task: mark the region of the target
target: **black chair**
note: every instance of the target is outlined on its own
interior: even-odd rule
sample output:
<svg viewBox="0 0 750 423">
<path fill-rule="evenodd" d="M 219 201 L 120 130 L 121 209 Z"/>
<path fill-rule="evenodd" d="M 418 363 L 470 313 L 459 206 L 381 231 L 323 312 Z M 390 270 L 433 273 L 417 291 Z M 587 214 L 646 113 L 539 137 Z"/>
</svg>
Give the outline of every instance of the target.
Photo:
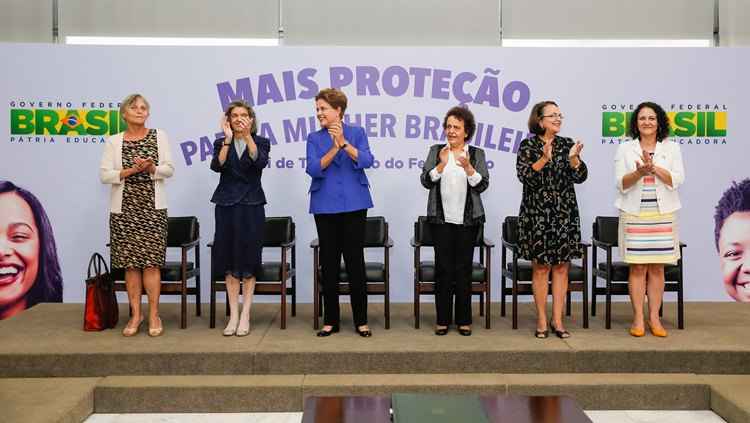
<svg viewBox="0 0 750 423">
<path fill-rule="evenodd" d="M 628 285 L 629 265 L 621 261 L 612 261 L 612 249 L 618 246 L 618 234 L 619 218 L 612 216 L 597 216 L 594 221 L 592 231 L 592 241 L 594 246 L 592 261 L 592 297 L 591 312 L 592 316 L 596 316 L 596 301 L 598 295 L 605 295 L 605 329 L 611 329 L 611 295 L 629 295 Z M 684 329 L 683 278 L 683 249 L 688 245 L 680 242 L 680 258 L 676 265 L 665 265 L 665 292 L 676 292 L 678 301 L 678 329 Z M 606 261 L 598 264 L 597 255 L 597 248 L 603 249 L 606 254 Z M 598 286 L 598 279 L 604 279 L 606 285 Z M 660 310 L 660 317 L 663 311 L 663 306 Z"/>
<path fill-rule="evenodd" d="M 426 216 L 420 216 L 414 226 L 414 236 L 411 240 L 411 244 L 414 250 L 414 325 L 417 330 L 420 326 L 420 301 L 422 295 L 435 295 L 435 261 L 421 261 L 421 247 L 435 247 L 431 226 Z M 480 316 L 485 316 L 485 326 L 488 330 L 491 326 L 490 304 L 491 300 L 491 250 L 494 246 L 493 242 L 484 236 L 482 227 L 478 232 L 474 247 L 479 249 L 479 262 L 472 262 L 472 279 L 471 294 L 479 296 L 479 306 Z"/>
<path fill-rule="evenodd" d="M 195 215 L 185 217 L 168 217 L 167 248 L 181 248 L 181 258 L 180 262 L 166 261 L 165 266 L 161 268 L 161 295 L 181 295 L 181 328 L 185 330 L 187 323 L 187 295 L 195 295 L 196 316 L 201 316 L 200 283 L 200 247 L 199 223 Z M 125 281 L 125 269 L 114 268 L 110 266 L 115 284 L 115 291 L 127 291 Z M 194 261 L 188 261 L 188 251 L 194 248 Z M 188 286 L 189 279 L 195 279 L 194 285 Z"/>
<path fill-rule="evenodd" d="M 519 254 L 517 242 L 518 238 L 518 216 L 507 216 L 502 225 L 502 238 L 501 261 L 502 270 L 501 283 L 501 315 L 505 317 L 506 311 L 505 299 L 507 294 L 512 296 L 512 329 L 518 329 L 518 295 L 533 295 L 532 272 L 532 263 L 525 260 L 519 260 Z M 580 291 L 582 295 L 583 328 L 589 328 L 588 307 L 588 278 L 587 265 L 589 244 L 582 242 L 583 255 L 580 266 L 572 261 L 569 266 L 568 275 L 569 282 L 566 298 L 566 315 L 571 316 L 571 292 Z M 511 261 L 508 263 L 507 250 L 511 251 Z M 512 283 L 510 287 L 506 286 L 506 279 L 510 279 Z M 551 281 L 549 292 L 551 296 Z"/>
<path fill-rule="evenodd" d="M 364 248 L 383 248 L 383 262 L 365 262 L 366 284 L 366 295 L 384 295 L 384 304 L 385 329 L 390 329 L 390 271 L 389 258 L 390 250 L 393 246 L 393 240 L 389 237 L 388 224 L 384 217 L 380 216 L 366 217 L 365 229 Z M 314 329 L 319 329 L 319 318 L 323 312 L 323 296 L 322 269 L 320 265 L 320 250 L 319 241 L 316 237 L 309 246 L 313 249 L 314 261 L 313 265 L 314 271 Z M 349 277 L 342 260 L 339 273 L 338 295 L 349 295 L 350 289 L 348 281 Z"/>
<path fill-rule="evenodd" d="M 296 258 L 295 225 L 291 217 L 269 217 L 265 218 L 263 244 L 264 254 L 270 249 L 278 248 L 280 261 L 269 261 L 263 260 L 261 273 L 257 276 L 253 295 L 273 295 L 280 296 L 281 308 L 281 329 L 286 329 L 286 316 L 287 296 L 291 296 L 291 315 L 296 317 Z M 213 264 L 212 269 L 210 304 L 210 328 L 214 328 L 216 321 L 216 292 L 221 291 L 226 292 L 225 274 L 215 271 Z M 209 247 L 213 253 L 213 243 L 208 243 Z M 227 300 L 226 312 L 228 315 L 229 311 Z"/>
</svg>

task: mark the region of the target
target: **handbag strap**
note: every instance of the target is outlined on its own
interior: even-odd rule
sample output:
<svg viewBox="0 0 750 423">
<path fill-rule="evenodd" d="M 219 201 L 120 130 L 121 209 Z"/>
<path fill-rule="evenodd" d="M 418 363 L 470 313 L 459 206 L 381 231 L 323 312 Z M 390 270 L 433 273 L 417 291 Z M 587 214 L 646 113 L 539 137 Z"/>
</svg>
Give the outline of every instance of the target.
<svg viewBox="0 0 750 423">
<path fill-rule="evenodd" d="M 94 252 L 91 257 L 88 265 L 87 278 L 92 278 L 92 265 L 95 272 L 96 277 L 105 273 L 109 273 L 109 268 L 105 260 L 101 254 Z M 102 273 L 102 267 L 105 270 Z"/>
</svg>

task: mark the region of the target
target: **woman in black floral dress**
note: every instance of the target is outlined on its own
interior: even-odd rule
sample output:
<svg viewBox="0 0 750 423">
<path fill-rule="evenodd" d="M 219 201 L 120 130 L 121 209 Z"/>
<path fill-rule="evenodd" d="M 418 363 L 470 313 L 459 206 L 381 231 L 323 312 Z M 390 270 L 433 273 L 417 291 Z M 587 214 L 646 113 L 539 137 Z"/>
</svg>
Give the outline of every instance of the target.
<svg viewBox="0 0 750 423">
<path fill-rule="evenodd" d="M 535 135 L 523 141 L 518 151 L 516 168 L 518 177 L 523 185 L 523 195 L 519 215 L 518 242 L 521 257 L 532 261 L 534 299 L 537 310 L 537 327 L 535 336 L 540 339 L 548 336 L 546 309 L 549 276 L 551 271 L 553 303 L 551 328 L 559 338 L 566 338 L 570 336 L 563 326 L 562 312 L 568 286 L 568 270 L 571 259 L 582 257 L 579 213 L 573 184 L 585 182 L 588 168 L 580 158 L 583 143 L 558 136 L 563 118 L 557 104 L 551 101 L 544 101 L 533 106 L 529 120 L 529 131 Z"/>
<path fill-rule="evenodd" d="M 147 128 L 145 124 L 150 112 L 150 107 L 146 99 L 140 94 L 132 94 L 123 100 L 120 110 L 121 116 L 127 124 L 125 131 L 107 138 L 100 166 L 100 178 L 102 182 L 111 185 L 110 207 L 111 262 L 113 268 L 125 268 L 125 278 L 132 315 L 122 332 L 124 336 L 135 336 L 144 318 L 141 309 L 142 289 L 146 289 L 149 305 L 148 316 L 149 336 L 159 336 L 164 332 L 158 310 L 161 281 L 160 268 L 165 265 L 168 218 L 164 181 L 173 175 L 174 170 L 167 134 L 159 129 Z"/>
</svg>

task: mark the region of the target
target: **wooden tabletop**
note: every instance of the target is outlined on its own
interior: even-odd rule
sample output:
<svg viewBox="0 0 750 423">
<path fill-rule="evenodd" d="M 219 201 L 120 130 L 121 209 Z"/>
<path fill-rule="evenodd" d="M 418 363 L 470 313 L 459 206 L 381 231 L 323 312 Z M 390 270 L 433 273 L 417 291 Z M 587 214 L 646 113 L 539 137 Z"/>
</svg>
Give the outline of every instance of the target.
<svg viewBox="0 0 750 423">
<path fill-rule="evenodd" d="M 592 423 L 583 411 L 572 398 L 564 396 L 481 395 L 480 400 L 485 412 L 492 423 Z M 346 397 L 308 397 L 305 401 L 302 423 L 390 423 L 391 398 L 387 396 L 348 396 Z"/>
</svg>

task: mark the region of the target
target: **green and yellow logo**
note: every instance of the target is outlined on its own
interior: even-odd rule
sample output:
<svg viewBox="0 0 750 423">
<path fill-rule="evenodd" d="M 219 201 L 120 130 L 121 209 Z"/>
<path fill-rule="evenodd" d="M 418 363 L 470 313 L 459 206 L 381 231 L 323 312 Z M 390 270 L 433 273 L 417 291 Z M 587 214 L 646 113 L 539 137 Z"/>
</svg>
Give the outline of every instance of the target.
<svg viewBox="0 0 750 423">
<path fill-rule="evenodd" d="M 727 118 L 728 112 L 724 111 L 673 111 L 667 113 L 671 126 L 670 136 L 677 137 L 701 137 L 710 138 L 727 136 Z M 602 137 L 617 138 L 626 137 L 628 126 L 633 112 L 610 111 L 606 111 L 602 113 Z"/>
<path fill-rule="evenodd" d="M 124 130 L 127 126 L 120 116 L 118 109 L 40 109 L 12 108 L 10 112 L 10 129 L 11 135 L 36 135 L 40 136 L 69 135 L 89 135 L 100 136 L 116 134 Z"/>
</svg>

